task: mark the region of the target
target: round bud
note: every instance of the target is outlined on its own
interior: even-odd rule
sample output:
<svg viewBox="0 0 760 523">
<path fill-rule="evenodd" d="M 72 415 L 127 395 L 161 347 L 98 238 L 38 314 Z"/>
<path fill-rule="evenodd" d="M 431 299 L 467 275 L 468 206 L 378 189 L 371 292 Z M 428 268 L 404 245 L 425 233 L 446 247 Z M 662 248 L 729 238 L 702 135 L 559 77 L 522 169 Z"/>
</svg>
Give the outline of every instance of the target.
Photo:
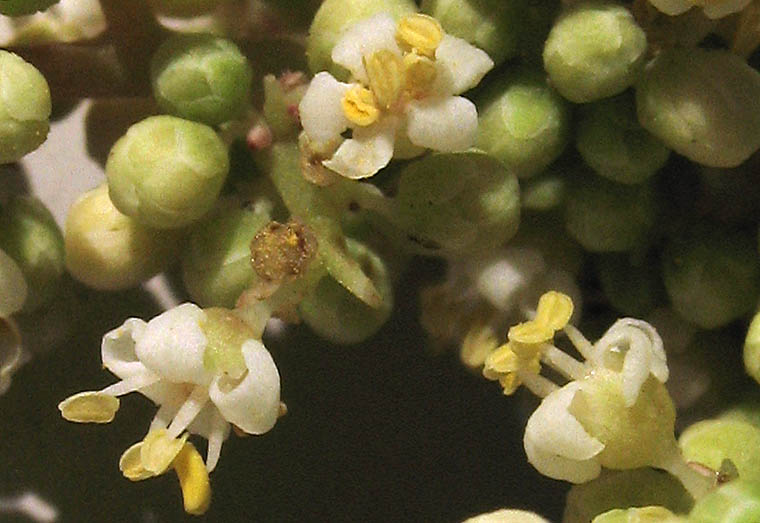
<svg viewBox="0 0 760 523">
<path fill-rule="evenodd" d="M 576 136 L 576 146 L 584 160 L 594 171 L 603 176 L 619 183 L 642 183 L 666 164 L 670 151 L 659 140 L 641 127 L 636 116 L 634 103 L 631 96 L 627 95 L 620 96 L 588 104 L 581 107 Z"/>
<path fill-rule="evenodd" d="M 321 71 L 327 71 L 340 80 L 347 80 L 349 76 L 348 70 L 332 62 L 331 55 L 333 48 L 346 30 L 355 23 L 380 13 L 387 13 L 397 20 L 406 15 L 416 12 L 417 8 L 413 0 L 325 0 L 316 13 L 309 30 L 306 53 L 310 71 L 315 74 Z"/>
<path fill-rule="evenodd" d="M 688 460 L 704 465 L 716 471 L 720 469 L 724 459 L 730 459 L 736 467 L 742 480 L 760 481 L 760 428 L 746 421 L 728 418 L 707 420 L 696 423 L 687 428 L 681 435 L 678 441 L 684 457 Z"/>
<path fill-rule="evenodd" d="M 46 139 L 49 128 L 49 119 L 51 112 L 51 101 L 49 87 L 44 77 L 35 67 L 13 53 L 0 50 L 0 163 L 15 162 L 41 145 Z M 0 6 L 6 3 L 0 1 Z"/>
<path fill-rule="evenodd" d="M 564 13 L 553 26 L 546 41 L 543 54 L 544 65 L 554 87 L 566 98 L 577 103 L 583 103 L 614 95 L 623 91 L 636 80 L 643 66 L 647 45 L 645 33 L 638 25 L 632 15 L 625 7 L 612 3 L 582 3 Z"/>
<path fill-rule="evenodd" d="M 404 232 L 408 239 L 408 246 L 415 252 L 440 255 L 453 253 L 486 251 L 503 243 L 514 235 L 517 230 L 519 219 L 519 189 L 516 177 L 499 162 L 487 154 L 476 152 L 435 154 L 410 162 L 401 171 L 396 196 L 394 200 L 396 207 L 395 222 Z"/>
<path fill-rule="evenodd" d="M 757 312 L 750 323 L 745 339 L 743 351 L 743 358 L 746 371 L 752 377 L 760 383 L 760 312 Z"/>
<path fill-rule="evenodd" d="M 51 6 L 59 2 L 59 0 L 2 0 L 0 3 L 0 14 L 13 17 L 17 16 L 28 15 L 45 10 Z"/>
<path fill-rule="evenodd" d="M 663 252 L 662 259 L 662 271 L 665 288 L 675 310 L 688 321 L 702 328 L 710 329 L 719 327 L 739 318 L 753 309 L 760 294 L 760 267 L 757 262 L 754 240 L 750 234 L 706 225 L 700 225 L 670 239 Z"/>
<path fill-rule="evenodd" d="M 671 48 L 659 54 L 647 68 L 642 80 L 636 85 L 636 100 L 639 120 L 643 127 L 662 140 L 668 147 L 698 163 L 716 167 L 731 167 L 739 165 L 760 147 L 760 74 L 739 57 L 727 51 L 694 48 Z"/>
<path fill-rule="evenodd" d="M 704 523 L 746 523 L 760 521 L 760 482 L 738 479 L 727 483 L 698 500 L 689 515 L 689 521 Z"/>
<path fill-rule="evenodd" d="M 346 238 L 346 248 L 350 256 L 357 261 L 375 286 L 382 300 L 379 308 L 369 307 L 329 275 L 322 278 L 314 290 L 301 301 L 299 308 L 303 320 L 320 336 L 338 344 L 354 344 L 365 340 L 377 332 L 390 316 L 393 308 L 393 290 L 391 284 L 391 276 L 387 271 L 385 264 L 376 254 L 363 244 L 350 238 Z"/>
<path fill-rule="evenodd" d="M 207 34 L 176 35 L 163 42 L 153 56 L 151 62 L 151 81 L 154 95 L 159 105 L 164 111 L 173 115 L 211 125 L 216 125 L 236 118 L 246 110 L 252 80 L 252 71 L 247 59 L 232 41 Z"/>
<path fill-rule="evenodd" d="M 30 312 L 50 302 L 56 295 L 61 277 L 64 271 L 64 240 L 60 230 L 49 210 L 38 200 L 32 197 L 21 196 L 13 199 L 0 213 L 0 248 L 17 263 L 25 279 L 28 289 L 27 299 L 24 303 L 23 312 Z"/>
<path fill-rule="evenodd" d="M 498 65 L 516 54 L 521 24 L 522 7 L 519 2 L 505 2 L 501 0 L 422 0 L 421 11 L 436 18 L 447 33 L 465 40 L 488 53 L 491 59 Z"/>
<path fill-rule="evenodd" d="M 232 308 L 240 295 L 250 284 L 254 275 L 251 259 L 250 243 L 255 234 L 270 221 L 269 211 L 271 206 L 259 204 L 241 204 L 235 201 L 224 201 L 212 214 L 193 229 L 182 259 L 182 275 L 183 281 L 192 299 L 203 307 L 223 307 Z"/>
<path fill-rule="evenodd" d="M 593 519 L 592 523 L 629 523 L 633 521 L 651 523 L 670 523 L 687 522 L 687 518 L 678 516 L 674 514 L 669 510 L 660 506 L 647 506 L 645 507 L 637 507 L 622 509 L 615 509 L 600 515 Z"/>
<path fill-rule="evenodd" d="M 650 184 L 625 185 L 612 182 L 595 175 L 583 174 L 575 178 L 569 185 L 566 198 L 565 217 L 567 230 L 586 250 L 594 252 L 619 252 L 631 250 L 643 243 L 655 223 L 658 210 L 658 205 L 655 192 Z"/>
<path fill-rule="evenodd" d="M 175 232 L 150 229 L 117 211 L 109 198 L 107 185 L 103 185 L 82 195 L 70 208 L 66 222 L 64 239 L 66 268 L 76 279 L 93 288 L 101 290 L 119 290 L 133 287 L 164 269 L 174 257 L 178 246 L 178 238 Z"/>
<path fill-rule="evenodd" d="M 153 116 L 131 126 L 123 137 L 118 140 L 111 150 L 106 166 L 110 198 L 119 211 L 150 227 L 168 229 L 181 227 L 197 220 L 207 213 L 214 204 L 226 178 L 229 165 L 227 149 L 215 132 L 208 126 L 171 116 Z"/>
<path fill-rule="evenodd" d="M 644 317 L 660 303 L 664 297 L 664 293 L 658 272 L 652 270 L 654 260 L 649 256 L 635 263 L 630 256 L 623 254 L 608 254 L 598 258 L 596 266 L 598 275 L 605 295 L 615 309 L 626 315 L 639 318 Z"/>
<path fill-rule="evenodd" d="M 566 146 L 569 136 L 570 115 L 569 106 L 546 82 L 545 74 L 537 69 L 521 68 L 502 77 L 492 84 L 479 102 L 479 119 L 476 145 L 500 161 L 519 176 L 529 176 L 543 170 L 559 156 Z"/>
</svg>

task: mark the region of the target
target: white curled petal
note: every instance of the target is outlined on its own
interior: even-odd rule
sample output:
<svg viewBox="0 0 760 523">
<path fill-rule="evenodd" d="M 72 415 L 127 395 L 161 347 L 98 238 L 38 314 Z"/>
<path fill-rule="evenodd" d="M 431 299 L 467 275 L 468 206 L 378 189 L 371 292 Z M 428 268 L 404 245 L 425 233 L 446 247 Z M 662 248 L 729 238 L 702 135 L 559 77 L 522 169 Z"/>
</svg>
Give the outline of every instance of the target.
<svg viewBox="0 0 760 523">
<path fill-rule="evenodd" d="M 526 426 L 524 438 L 524 445 L 529 462 L 541 473 L 550 477 L 577 483 L 588 481 L 600 473 L 601 467 L 596 457 L 605 447 L 603 443 L 587 433 L 581 424 L 569 411 L 569 407 L 580 387 L 579 382 L 571 382 L 560 389 L 548 395 L 530 417 Z"/>
<path fill-rule="evenodd" d="M 304 96 L 299 104 L 299 115 L 301 123 L 307 135 L 314 141 L 321 143 L 329 142 L 340 137 L 340 134 L 348 128 L 349 123 L 344 114 L 342 107 L 342 99 L 350 85 L 336 80 L 333 76 L 326 72 L 320 72 L 312 79 Z"/>
<path fill-rule="evenodd" d="M 137 374 L 145 373 L 146 368 L 139 360 L 135 348 L 137 341 L 144 334 L 147 323 L 138 318 L 129 318 L 121 326 L 105 334 L 102 339 L 101 348 L 101 356 L 103 365 L 110 371 L 121 379 L 126 379 Z"/>
<path fill-rule="evenodd" d="M 543 257 L 539 251 L 529 248 L 508 248 L 500 251 L 480 264 L 477 271 L 476 285 L 479 292 L 492 306 L 502 311 L 512 310 L 518 302 L 518 298 L 532 283 L 537 276 L 547 269 Z"/>
<path fill-rule="evenodd" d="M 188 382 L 198 384 L 208 384 L 213 378 L 203 365 L 203 358 L 207 342 L 201 326 L 206 314 L 196 305 L 187 302 L 163 313 L 149 321 L 142 336 L 136 340 L 135 351 L 140 361 L 149 369 L 168 381 L 177 383 Z"/>
<path fill-rule="evenodd" d="M 355 78 L 366 85 L 368 81 L 364 68 L 363 57 L 380 50 L 389 50 L 401 56 L 401 52 L 395 39 L 396 29 L 396 23 L 388 13 L 382 13 L 361 21 L 351 26 L 343 35 L 332 50 L 331 57 L 334 62 L 348 69 Z"/>
<path fill-rule="evenodd" d="M 447 34 L 443 38 L 435 52 L 435 61 L 437 74 L 434 91 L 441 94 L 454 95 L 464 92 L 474 87 L 480 82 L 487 72 L 493 68 L 494 63 L 487 53 L 464 40 Z"/>
<path fill-rule="evenodd" d="M 653 357 L 652 353 L 641 340 L 632 339 L 630 347 L 626 354 L 623 364 L 622 374 L 623 378 L 623 395 L 626 407 L 630 407 L 635 404 L 641 388 L 648 377 L 650 373 Z"/>
<path fill-rule="evenodd" d="M 681 14 L 687 11 L 695 4 L 689 0 L 649 0 L 654 7 L 663 13 L 672 16 Z"/>
<path fill-rule="evenodd" d="M 219 376 L 211 384 L 209 391 L 210 398 L 226 421 L 234 424 L 244 431 L 251 434 L 263 434 L 273 427 L 278 417 L 280 392 L 280 380 L 277 368 L 270 354 L 261 342 L 254 340 L 247 340 L 241 348 L 248 372 L 242 380 L 233 380 L 226 376 Z"/>
<path fill-rule="evenodd" d="M 389 163 L 393 155 L 395 133 L 398 122 L 395 118 L 387 117 L 377 124 L 367 127 L 354 129 L 353 137 L 344 141 L 331 158 L 322 162 L 324 166 L 347 178 L 354 179 L 359 179 L 372 176 Z"/>
<path fill-rule="evenodd" d="M 28 288 L 25 279 L 21 270 L 13 259 L 0 249 L 0 317 L 7 317 L 21 309 L 26 300 Z"/>
<path fill-rule="evenodd" d="M 461 97 L 433 97 L 409 103 L 407 109 L 408 136 L 413 144 L 442 152 L 451 152 L 462 151 L 472 146 L 475 140 L 478 124 L 476 107 L 471 101 Z"/>
</svg>

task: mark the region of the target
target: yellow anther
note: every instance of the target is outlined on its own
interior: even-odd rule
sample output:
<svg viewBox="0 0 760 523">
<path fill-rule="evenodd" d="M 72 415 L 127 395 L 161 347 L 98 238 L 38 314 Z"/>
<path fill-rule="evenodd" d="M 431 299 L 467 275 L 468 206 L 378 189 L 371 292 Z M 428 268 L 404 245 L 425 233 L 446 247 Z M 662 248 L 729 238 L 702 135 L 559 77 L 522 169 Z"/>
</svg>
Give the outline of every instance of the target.
<svg viewBox="0 0 760 523">
<path fill-rule="evenodd" d="M 404 88 L 411 98 L 417 99 L 429 95 L 437 75 L 437 70 L 434 62 L 430 59 L 413 52 L 405 55 L 403 60 L 405 81 Z"/>
<path fill-rule="evenodd" d="M 526 344 L 538 344 L 549 341 L 553 338 L 555 330 L 546 325 L 543 325 L 533 320 L 518 324 L 510 328 L 508 334 L 508 339 L 511 341 Z"/>
<path fill-rule="evenodd" d="M 108 423 L 112 421 L 119 408 L 120 403 L 118 398 L 98 392 L 86 391 L 74 395 L 59 403 L 58 407 L 61 413 L 63 418 L 69 421 L 81 423 Z"/>
<path fill-rule="evenodd" d="M 519 387 L 522 383 L 517 374 L 513 373 L 509 373 L 504 375 L 499 378 L 499 384 L 503 387 L 503 391 L 504 395 L 512 395 Z"/>
<path fill-rule="evenodd" d="M 380 115 L 380 111 L 377 105 L 372 91 L 361 86 L 356 85 L 347 91 L 342 100 L 342 107 L 344 114 L 349 121 L 360 126 L 368 126 L 377 121 Z"/>
<path fill-rule="evenodd" d="M 144 439 L 140 451 L 140 459 L 143 467 L 149 472 L 158 475 L 166 471 L 170 466 L 182 449 L 188 437 L 187 432 L 179 438 L 170 438 L 167 433 L 166 429 L 151 430 Z"/>
<path fill-rule="evenodd" d="M 119 468 L 124 477 L 132 481 L 139 481 L 150 478 L 156 475 L 148 471 L 142 466 L 141 453 L 143 442 L 138 442 L 127 449 L 122 455 L 119 462 Z"/>
<path fill-rule="evenodd" d="M 435 52 L 443 37 L 443 30 L 440 24 L 436 19 L 426 15 L 420 14 L 412 14 L 400 20 L 396 34 L 396 40 L 402 48 L 410 48 L 415 50 L 420 54 L 431 58 L 435 58 Z"/>
<path fill-rule="evenodd" d="M 374 52 L 370 55 L 363 58 L 364 66 L 368 79 L 370 88 L 379 106 L 387 110 L 391 108 L 397 101 L 401 93 L 404 86 L 404 65 L 400 56 L 386 49 Z"/>
<path fill-rule="evenodd" d="M 555 291 L 549 291 L 541 296 L 538 303 L 536 316 L 534 321 L 541 325 L 545 325 L 556 331 L 562 329 L 568 322 L 573 313 L 573 303 L 570 297 L 562 293 Z"/>
<path fill-rule="evenodd" d="M 486 359 L 498 346 L 496 335 L 490 326 L 477 323 L 470 328 L 465 336 L 460 349 L 460 358 L 464 364 L 472 368 L 477 368 L 484 364 Z"/>
<path fill-rule="evenodd" d="M 488 377 L 488 375 L 493 373 L 500 374 L 517 371 L 520 367 L 519 358 L 512 349 L 511 343 L 507 343 L 490 353 L 486 359 L 484 365 L 484 374 Z"/>
<path fill-rule="evenodd" d="M 202 458 L 194 446 L 190 443 L 185 443 L 181 450 L 174 460 L 173 465 L 178 476 L 183 496 L 184 508 L 186 512 L 192 515 L 203 515 L 209 507 L 211 500 L 211 491 L 208 473 Z"/>
</svg>

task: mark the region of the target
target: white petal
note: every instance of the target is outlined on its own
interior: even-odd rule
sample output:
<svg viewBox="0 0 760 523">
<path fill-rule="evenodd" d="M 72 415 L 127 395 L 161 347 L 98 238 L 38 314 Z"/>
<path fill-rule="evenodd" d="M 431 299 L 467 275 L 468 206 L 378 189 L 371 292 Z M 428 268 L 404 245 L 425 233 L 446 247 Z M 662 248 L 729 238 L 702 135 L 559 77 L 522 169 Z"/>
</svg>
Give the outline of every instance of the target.
<svg viewBox="0 0 760 523">
<path fill-rule="evenodd" d="M 389 163 L 393 155 L 395 130 L 398 125 L 398 119 L 387 117 L 380 122 L 365 128 L 358 128 L 354 129 L 352 138 L 344 141 L 330 159 L 322 162 L 324 166 L 350 179 L 359 179 L 372 176 Z"/>
<path fill-rule="evenodd" d="M 187 382 L 199 384 L 208 384 L 213 376 L 204 368 L 203 359 L 207 341 L 200 324 L 205 320 L 205 313 L 197 306 L 191 303 L 185 303 L 163 313 L 149 321 L 142 336 L 136 340 L 135 351 L 140 361 L 148 368 L 168 381 L 178 383 Z"/>
<path fill-rule="evenodd" d="M 604 448 L 604 444 L 587 433 L 581 424 L 567 409 L 581 386 L 578 382 L 571 382 L 560 389 L 548 395 L 530 417 L 526 426 L 524 444 L 529 461 L 539 472 L 550 477 L 578 483 L 592 479 L 600 473 L 600 466 L 596 457 Z"/>
<path fill-rule="evenodd" d="M 514 308 L 518 302 L 518 298 L 531 284 L 537 275 L 545 271 L 546 267 L 543 257 L 538 250 L 527 248 L 511 248 L 500 251 L 494 256 L 482 263 L 478 269 L 476 283 L 479 293 L 494 307 L 503 311 L 508 311 Z"/>
<path fill-rule="evenodd" d="M 312 79 L 306 92 L 299 105 L 299 116 L 303 127 L 307 135 L 314 141 L 321 143 L 329 142 L 338 138 L 342 132 L 346 130 L 349 124 L 343 112 L 341 101 L 350 85 L 338 81 L 327 72 L 320 72 Z"/>
<path fill-rule="evenodd" d="M 27 287 L 25 279 L 20 269 L 14 260 L 0 248 L 0 317 L 7 317 L 21 309 L 27 297 Z"/>
<path fill-rule="evenodd" d="M 331 57 L 334 62 L 348 69 L 355 78 L 366 85 L 368 81 L 363 64 L 363 57 L 380 50 L 387 49 L 401 56 L 401 52 L 395 39 L 396 29 L 396 23 L 388 13 L 382 13 L 361 21 L 351 26 L 340 39 L 332 50 Z"/>
<path fill-rule="evenodd" d="M 494 63 L 487 53 L 464 40 L 447 34 L 442 40 L 435 53 L 437 74 L 434 90 L 441 94 L 456 95 L 475 87 L 489 70 L 493 69 Z"/>
<path fill-rule="evenodd" d="M 470 101 L 461 97 L 437 97 L 408 103 L 407 112 L 408 135 L 413 144 L 442 152 L 453 152 L 465 150 L 473 145 L 477 129 L 477 111 L 475 105 Z"/>
<path fill-rule="evenodd" d="M 241 348 L 248 372 L 241 381 L 232 380 L 225 376 L 217 377 L 210 386 L 209 395 L 224 419 L 250 434 L 263 434 L 274 426 L 279 413 L 280 381 L 278 370 L 271 356 L 262 343 L 256 340 L 247 340 Z"/>
<path fill-rule="evenodd" d="M 752 0 L 725 0 L 721 2 L 709 2 L 702 8 L 706 16 L 711 19 L 718 19 L 739 11 L 745 8 Z"/>
<path fill-rule="evenodd" d="M 650 3 L 661 12 L 671 16 L 679 15 L 687 11 L 695 5 L 692 1 L 686 0 L 650 0 Z"/>
<path fill-rule="evenodd" d="M 110 371 L 121 379 L 126 379 L 134 375 L 145 373 L 146 368 L 139 360 L 135 351 L 136 340 L 143 335 L 147 323 L 137 318 L 129 318 L 121 326 L 105 334 L 102 339 L 101 350 L 102 364 Z"/>
</svg>

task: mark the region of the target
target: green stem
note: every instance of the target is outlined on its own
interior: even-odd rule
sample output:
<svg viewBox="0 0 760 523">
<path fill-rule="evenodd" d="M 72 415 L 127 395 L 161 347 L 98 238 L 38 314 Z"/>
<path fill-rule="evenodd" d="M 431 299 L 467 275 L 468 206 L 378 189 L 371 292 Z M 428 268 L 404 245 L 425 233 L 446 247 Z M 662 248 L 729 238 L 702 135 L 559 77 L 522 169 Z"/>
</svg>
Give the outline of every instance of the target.
<svg viewBox="0 0 760 523">
<path fill-rule="evenodd" d="M 716 484 L 717 475 L 706 476 L 690 466 L 684 459 L 676 444 L 663 463 L 655 465 L 667 471 L 677 478 L 695 500 L 698 500 L 712 490 Z"/>
</svg>

